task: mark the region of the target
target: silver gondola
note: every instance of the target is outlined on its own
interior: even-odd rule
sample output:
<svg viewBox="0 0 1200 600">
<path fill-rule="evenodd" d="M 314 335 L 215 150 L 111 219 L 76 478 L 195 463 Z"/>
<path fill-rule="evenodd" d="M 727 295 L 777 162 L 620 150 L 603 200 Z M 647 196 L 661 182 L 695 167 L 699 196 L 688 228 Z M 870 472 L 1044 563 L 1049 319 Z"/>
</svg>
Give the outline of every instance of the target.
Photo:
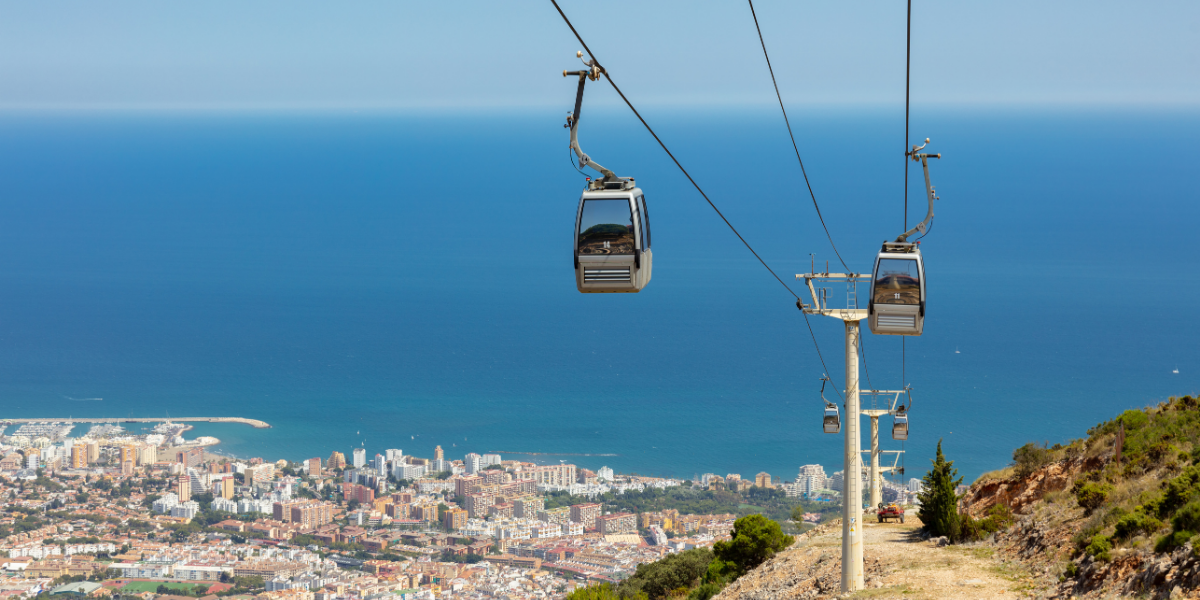
<svg viewBox="0 0 1200 600">
<path fill-rule="evenodd" d="M 926 305 L 926 283 L 923 261 L 918 242 L 909 242 L 908 238 L 918 232 L 924 235 L 934 215 L 934 202 L 937 198 L 930 181 L 927 158 L 940 158 L 940 154 L 918 153 L 929 143 L 928 138 L 925 145 L 915 146 L 909 154 L 914 161 L 920 161 L 923 167 L 928 200 L 928 213 L 924 220 L 892 242 L 885 242 L 875 261 L 868 306 L 868 326 L 874 334 L 918 336 L 922 334 Z"/>
<path fill-rule="evenodd" d="M 908 419 L 906 410 L 902 406 L 893 417 L 892 439 L 897 440 L 908 440 Z"/>
<path fill-rule="evenodd" d="M 590 167 L 602 174 L 602 178 L 589 180 L 578 204 L 575 226 L 574 265 L 577 288 L 581 293 L 637 293 L 650 282 L 652 270 L 652 258 L 649 215 L 643 192 L 636 185 L 634 177 L 622 178 L 595 162 L 580 149 L 577 135 L 584 89 L 587 80 L 596 81 L 603 71 L 593 58 L 585 63 L 587 69 L 573 72 L 563 71 L 564 76 L 577 75 L 579 79 L 574 112 L 568 115 L 566 127 L 570 128 L 570 147 L 579 158 L 579 168 Z M 576 54 L 582 59 L 582 51 Z"/>
<path fill-rule="evenodd" d="M 828 378 L 822 378 L 822 382 L 821 397 L 825 405 L 823 421 L 823 431 L 827 434 L 835 434 L 840 433 L 840 416 L 837 406 L 824 398 L 823 391 Z"/>
</svg>

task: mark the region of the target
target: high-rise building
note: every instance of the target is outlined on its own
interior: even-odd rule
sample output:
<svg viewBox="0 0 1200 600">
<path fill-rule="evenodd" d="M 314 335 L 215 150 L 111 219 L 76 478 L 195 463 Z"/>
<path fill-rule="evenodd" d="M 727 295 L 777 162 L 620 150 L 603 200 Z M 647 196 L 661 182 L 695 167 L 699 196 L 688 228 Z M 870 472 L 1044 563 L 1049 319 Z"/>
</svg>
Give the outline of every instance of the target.
<svg viewBox="0 0 1200 600">
<path fill-rule="evenodd" d="M 514 516 L 522 518 L 532 519 L 536 518 L 538 514 L 544 510 L 544 498 L 539 496 L 531 496 L 520 498 L 513 500 L 514 510 Z"/>
<path fill-rule="evenodd" d="M 191 488 L 191 477 L 185 473 L 177 476 L 176 487 L 176 492 L 175 492 L 179 502 L 186 502 L 190 500 Z"/>
<path fill-rule="evenodd" d="M 445 512 L 443 519 L 443 524 L 446 529 L 453 530 L 457 530 L 465 527 L 468 517 L 468 512 L 460 508 L 451 508 Z"/>
<path fill-rule="evenodd" d="M 826 477 L 825 471 L 821 465 L 818 464 L 802 465 L 799 470 L 799 476 L 812 475 L 818 475 L 823 478 Z"/>
<path fill-rule="evenodd" d="M 184 468 L 195 467 L 199 465 L 203 459 L 203 448 L 196 447 L 184 450 L 177 450 L 175 454 L 175 462 L 181 464 Z"/>
<path fill-rule="evenodd" d="M 763 488 L 773 488 L 772 480 L 770 474 L 765 472 L 761 472 L 756 475 L 755 482 L 755 486 Z"/>
<path fill-rule="evenodd" d="M 602 481 L 613 481 L 615 475 L 614 470 L 606 466 L 602 466 L 596 473 L 597 478 Z"/>
<path fill-rule="evenodd" d="M 137 461 L 139 465 L 154 465 L 157 461 L 157 447 L 152 445 L 147 445 L 139 447 Z"/>
<path fill-rule="evenodd" d="M 373 460 L 372 468 L 377 476 L 384 478 L 386 478 L 388 471 L 388 461 L 384 455 L 376 454 Z"/>
<path fill-rule="evenodd" d="M 385 452 L 386 460 L 394 464 L 402 462 L 404 457 L 402 450 L 398 449 L 387 449 Z"/>
<path fill-rule="evenodd" d="M 321 459 L 318 457 L 307 459 L 306 463 L 307 471 L 310 477 L 319 477 L 321 474 Z"/>
<path fill-rule="evenodd" d="M 327 462 L 327 466 L 330 470 L 339 469 L 344 469 L 346 466 L 345 456 L 341 453 L 334 450 Z"/>
<path fill-rule="evenodd" d="M 364 467 L 366 464 L 366 453 L 365 448 L 357 448 L 353 450 L 353 468 L 358 469 Z"/>
<path fill-rule="evenodd" d="M 475 474 L 482 470 L 483 465 L 482 462 L 482 458 L 479 454 L 473 453 L 468 453 L 464 459 L 464 465 L 468 474 Z"/>
<path fill-rule="evenodd" d="M 595 520 L 599 533 L 607 535 L 612 534 L 631 533 L 636 532 L 637 528 L 636 515 L 631 513 L 619 513 L 615 514 L 596 516 Z"/>
<path fill-rule="evenodd" d="M 99 442 L 93 439 L 87 439 L 85 443 L 86 453 L 86 459 L 89 464 L 98 461 L 100 457 L 100 447 Z"/>
<path fill-rule="evenodd" d="M 571 521 L 581 523 L 585 529 L 590 529 L 595 527 L 596 518 L 600 515 L 601 505 L 594 503 L 584 503 L 586 504 L 571 505 L 570 512 Z"/>
<path fill-rule="evenodd" d="M 442 447 L 439 445 L 435 447 L 434 454 L 434 461 L 440 461 L 444 460 L 444 455 Z"/>
<path fill-rule="evenodd" d="M 574 484 L 576 480 L 576 465 L 572 464 L 561 464 L 559 465 L 550 465 L 538 466 L 533 469 L 534 479 L 537 484 L 545 485 L 564 486 L 568 486 Z"/>
<path fill-rule="evenodd" d="M 273 479 L 275 468 L 275 463 L 265 463 L 246 468 L 244 472 L 247 483 L 253 484 L 267 482 Z"/>
<path fill-rule="evenodd" d="M 86 448 L 79 444 L 74 444 L 70 450 L 70 460 L 71 468 L 76 469 L 87 468 L 87 455 Z"/>
<path fill-rule="evenodd" d="M 481 456 L 482 467 L 484 467 L 501 464 L 502 460 L 500 454 L 485 454 Z"/>
<path fill-rule="evenodd" d="M 235 492 L 235 481 L 233 477 L 227 477 L 217 481 L 214 485 L 214 496 L 227 499 L 232 499 Z"/>
<path fill-rule="evenodd" d="M 484 481 L 481 477 L 474 475 L 467 475 L 455 480 L 455 491 L 457 496 L 464 497 L 479 490 Z"/>
<path fill-rule="evenodd" d="M 571 521 L 571 509 L 567 507 L 554 508 L 556 509 L 543 510 L 538 513 L 537 518 L 540 521 L 557 524 L 565 524 Z"/>
<path fill-rule="evenodd" d="M 496 503 L 494 494 L 488 493 L 473 493 L 466 496 L 464 504 L 471 518 L 483 518 L 487 513 L 487 509 Z"/>
<path fill-rule="evenodd" d="M 137 448 L 131 445 L 125 445 L 120 447 L 120 462 L 131 461 L 137 462 Z"/>
<path fill-rule="evenodd" d="M 343 499 L 346 501 L 355 500 L 361 503 L 372 503 L 375 499 L 375 490 L 370 487 L 351 483 L 343 484 Z"/>
</svg>

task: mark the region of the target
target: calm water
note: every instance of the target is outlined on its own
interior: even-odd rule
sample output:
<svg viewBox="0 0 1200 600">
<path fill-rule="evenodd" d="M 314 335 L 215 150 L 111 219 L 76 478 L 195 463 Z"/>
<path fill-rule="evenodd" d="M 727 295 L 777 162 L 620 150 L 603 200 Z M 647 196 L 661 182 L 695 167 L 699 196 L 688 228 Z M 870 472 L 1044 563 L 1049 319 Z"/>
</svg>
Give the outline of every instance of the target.
<svg viewBox="0 0 1200 600">
<path fill-rule="evenodd" d="M 823 371 L 793 298 L 758 265 L 628 114 L 593 110 L 581 134 L 584 149 L 619 174 L 636 176 L 648 195 L 656 261 L 654 283 L 638 295 L 580 295 L 573 288 L 570 233 L 582 178 L 569 165 L 560 110 L 490 115 L 6 115 L 0 118 L 0 412 L 11 417 L 239 415 L 267 420 L 274 429 L 203 425 L 196 432 L 221 437 L 228 453 L 300 460 L 365 443 L 371 454 L 389 447 L 428 457 L 439 443 L 453 459 L 471 451 L 616 454 L 541 458 L 650 474 L 771 473 L 790 479 L 804 462 L 840 469 L 841 437 L 820 434 L 819 378 Z M 1064 441 L 1126 408 L 1200 390 L 1200 254 L 1197 250 L 1200 115 L 1194 113 L 950 112 L 915 114 L 912 135 L 932 138 L 945 159 L 932 165 L 939 215 L 924 244 L 930 293 L 925 335 L 907 342 L 906 381 L 915 388 L 908 466 L 924 467 L 939 437 L 966 477 L 1005 465 L 1014 447 L 1031 440 Z M 795 290 L 793 275 L 833 256 L 816 220 L 777 113 L 680 113 L 663 109 L 646 115 L 715 201 Z M 839 248 L 854 270 L 868 270 L 880 241 L 901 232 L 903 121 L 897 113 L 819 112 L 800 119 L 796 128 L 813 183 Z M 874 387 L 901 386 L 900 339 L 867 335 L 866 364 Z M 841 382 L 844 356 L 840 322 L 812 319 L 831 376 Z M 910 224 L 921 218 L 920 170 L 911 170 Z"/>
</svg>

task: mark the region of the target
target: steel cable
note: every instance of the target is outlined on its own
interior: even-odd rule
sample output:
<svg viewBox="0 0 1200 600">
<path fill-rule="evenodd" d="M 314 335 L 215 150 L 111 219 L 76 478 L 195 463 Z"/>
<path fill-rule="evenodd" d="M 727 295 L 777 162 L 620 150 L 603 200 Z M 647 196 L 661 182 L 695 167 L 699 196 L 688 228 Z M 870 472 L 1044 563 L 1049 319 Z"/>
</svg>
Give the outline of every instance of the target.
<svg viewBox="0 0 1200 600">
<path fill-rule="evenodd" d="M 569 28 L 599 69 L 605 78 L 660 146 L 710 206 L 754 256 L 787 291 L 800 303 L 801 299 L 774 271 L 752 247 L 716 206 L 673 154 L 666 146 L 615 83 L 560 7 L 556 0 L 550 0 Z M 823 368 L 828 373 L 827 368 L 807 315 L 801 311 Z M 842 394 L 838 393 L 840 399 Z"/>
<path fill-rule="evenodd" d="M 847 272 L 851 271 L 840 254 L 824 220 L 803 163 L 781 96 L 765 44 L 759 23 L 757 19 L 752 0 L 748 0 L 749 5 L 771 78 L 795 154 L 816 212 L 833 250 Z"/>
</svg>

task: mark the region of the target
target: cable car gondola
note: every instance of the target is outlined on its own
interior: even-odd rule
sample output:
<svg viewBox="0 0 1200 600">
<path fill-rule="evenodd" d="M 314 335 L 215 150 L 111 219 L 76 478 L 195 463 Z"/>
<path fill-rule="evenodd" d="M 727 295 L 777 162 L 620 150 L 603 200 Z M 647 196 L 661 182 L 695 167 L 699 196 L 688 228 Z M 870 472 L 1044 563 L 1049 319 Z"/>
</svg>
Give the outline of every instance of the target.
<svg viewBox="0 0 1200 600">
<path fill-rule="evenodd" d="M 920 161 L 923 167 L 928 199 L 928 213 L 923 221 L 891 242 L 885 242 L 875 261 L 868 306 L 868 325 L 874 334 L 919 336 L 922 332 L 926 306 L 926 285 L 923 261 L 918 242 L 909 242 L 907 238 L 918 232 L 924 235 L 934 215 L 934 202 L 937 198 L 930 182 L 927 158 L 940 158 L 940 154 L 917 153 L 926 146 L 914 147 L 910 155 L 914 161 Z"/>
<path fill-rule="evenodd" d="M 575 230 L 574 266 L 577 289 L 583 293 L 637 293 L 651 281 L 652 259 L 649 216 L 644 195 L 632 177 L 622 178 L 595 162 L 580 149 L 577 135 L 584 89 L 587 80 L 596 81 L 603 72 L 594 59 L 586 62 L 587 69 L 573 72 L 563 71 L 564 76 L 577 75 L 579 79 L 574 112 L 568 115 L 566 127 L 570 128 L 570 147 L 579 158 L 579 168 L 590 167 L 604 175 L 598 179 L 589 179 L 578 203 Z M 576 54 L 582 59 L 582 51 Z"/>
<path fill-rule="evenodd" d="M 822 382 L 821 397 L 825 405 L 823 421 L 823 432 L 829 434 L 835 434 L 840 433 L 840 416 L 837 406 L 824 398 L 823 391 L 828 378 L 822 378 Z"/>
<path fill-rule="evenodd" d="M 900 407 L 893 417 L 892 439 L 897 440 L 908 440 L 908 420 L 907 413 L 904 407 Z"/>
</svg>

